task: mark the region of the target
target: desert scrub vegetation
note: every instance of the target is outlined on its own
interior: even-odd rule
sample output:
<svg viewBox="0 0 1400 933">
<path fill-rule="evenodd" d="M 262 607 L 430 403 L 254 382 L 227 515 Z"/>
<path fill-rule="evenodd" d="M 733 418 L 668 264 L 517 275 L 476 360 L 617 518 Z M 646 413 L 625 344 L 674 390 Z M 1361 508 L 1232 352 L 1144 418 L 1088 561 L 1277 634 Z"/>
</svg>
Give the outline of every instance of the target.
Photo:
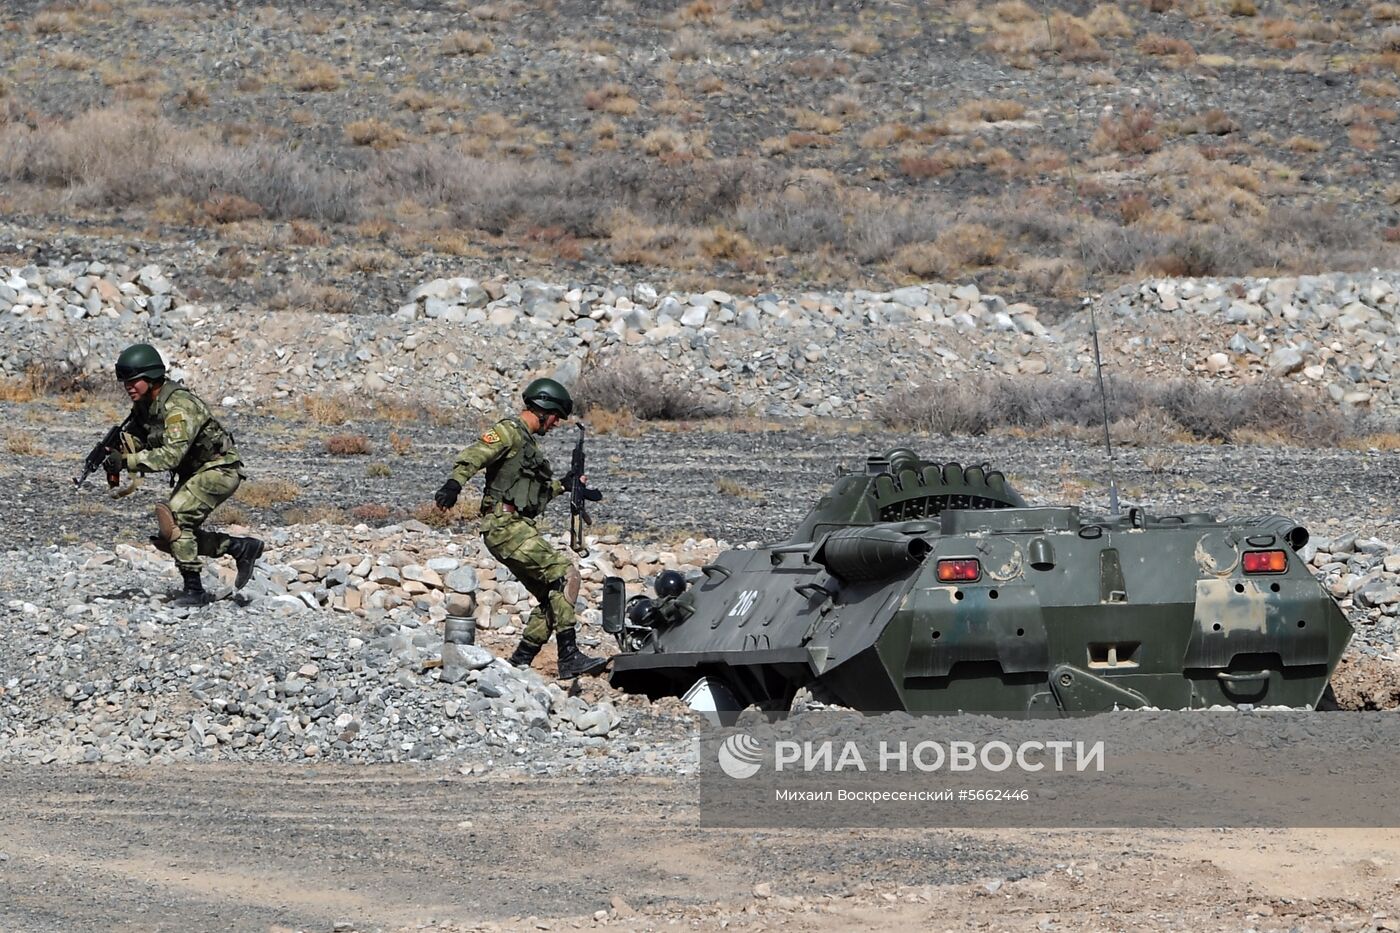
<svg viewBox="0 0 1400 933">
<path fill-rule="evenodd" d="M 372 450 L 371 442 L 366 436 L 357 434 L 340 434 L 325 438 L 324 447 L 327 453 L 333 456 L 361 456 L 368 455 Z"/>
<path fill-rule="evenodd" d="M 620 354 L 592 362 L 582 373 L 572 394 L 578 411 L 585 414 L 595 410 L 614 413 L 622 413 L 643 421 L 669 421 L 715 417 L 727 413 L 728 406 L 725 400 L 703 396 L 691 388 L 669 379 L 657 368 L 647 364 L 635 354 Z"/>
<path fill-rule="evenodd" d="M 276 233 L 277 245 L 323 246 L 336 241 L 372 240 L 479 258 L 503 248 L 558 262 L 600 260 L 759 280 L 792 276 L 821 285 L 868 278 L 951 275 L 978 269 L 979 284 L 1007 295 L 1037 290 L 1053 266 L 1056 299 L 1070 290 L 1069 265 L 1083 275 L 1078 288 L 1106 288 L 1129 276 L 1182 266 L 1224 275 L 1390 265 L 1395 254 L 1380 232 L 1394 223 L 1354 223 L 1355 236 L 1341 239 L 1307 224 L 1287 231 L 1278 250 L 1266 236 L 1311 207 L 1313 187 L 1298 181 L 1317 165 L 1317 142 L 1297 135 L 1265 150 L 1235 126 L 1245 117 L 1212 108 L 1164 119 L 1148 99 L 1083 120 L 1089 150 L 1042 145 L 999 122 L 1041 115 L 1040 103 L 992 98 L 951 101 L 938 115 L 872 112 L 867 88 L 856 98 L 842 82 L 845 59 L 807 56 L 781 66 L 840 83 L 775 111 L 777 133 L 740 158 L 722 154 L 733 140 L 705 124 L 681 91 L 715 78 L 680 65 L 656 105 L 670 114 L 644 113 L 630 82 L 581 83 L 570 100 L 583 120 L 564 159 L 549 153 L 549 134 L 496 111 L 452 115 L 462 135 L 432 138 L 377 117 L 323 126 L 336 157 L 316 158 L 254 125 L 191 128 L 136 103 L 98 109 L 66 119 L 34 117 L 0 123 L 0 188 L 35 198 L 59 194 L 76 208 L 147 211 L 153 221 L 214 225 L 256 224 Z M 1326 157 L 1351 172 L 1358 155 L 1379 150 L 1393 125 L 1392 98 L 1370 94 L 1331 109 L 1349 133 L 1326 137 Z M 279 294 L 280 307 L 354 311 L 355 295 L 304 281 Z M 939 237 L 959 223 L 990 228 L 1003 242 L 988 259 L 960 258 Z M 404 95 L 393 120 L 412 120 L 443 102 L 436 91 Z M 1150 209 L 1125 216 L 1118 208 L 1125 178 L 1150 200 Z M 996 4 L 1002 22 L 1044 28 L 1009 5 Z M 832 163 L 861 164 L 867 173 L 854 182 Z M 1237 182 L 1244 169 L 1266 179 L 1261 190 Z M 1354 218 L 1371 210 L 1361 198 L 1345 208 Z"/>
<path fill-rule="evenodd" d="M 286 480 L 272 480 L 268 481 L 250 481 L 242 483 L 235 492 L 235 499 L 255 508 L 264 508 L 293 501 L 300 496 L 302 490 L 295 484 Z"/>
<path fill-rule="evenodd" d="M 1167 439 L 1207 442 L 1245 442 L 1264 435 L 1286 444 L 1335 445 L 1347 437 L 1373 433 L 1375 427 L 1357 419 L 1349 422 L 1334 411 L 1305 400 L 1280 381 L 1268 380 L 1236 386 L 1213 385 L 1196 381 L 1155 382 L 1115 378 L 1109 382 L 1109 412 L 1114 432 L 1122 442 L 1144 444 Z M 1094 429 L 1102 425 L 1102 408 L 1097 383 L 1094 379 L 986 377 L 938 383 L 892 394 L 874 412 L 886 427 L 945 435 L 983 435 L 1000 432 L 1047 433 Z"/>
</svg>

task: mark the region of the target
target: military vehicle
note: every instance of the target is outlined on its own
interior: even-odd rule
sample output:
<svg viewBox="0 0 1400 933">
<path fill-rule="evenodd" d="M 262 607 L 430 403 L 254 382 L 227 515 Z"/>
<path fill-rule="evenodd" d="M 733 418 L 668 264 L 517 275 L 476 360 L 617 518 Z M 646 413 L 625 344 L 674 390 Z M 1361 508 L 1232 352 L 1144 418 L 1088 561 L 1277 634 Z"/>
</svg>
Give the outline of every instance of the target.
<svg viewBox="0 0 1400 933">
<path fill-rule="evenodd" d="M 1218 520 L 1206 513 L 1154 516 L 1139 508 L 1099 517 L 1069 506 L 1029 507 L 999 472 L 984 466 L 934 463 L 903 447 L 868 459 L 862 471 L 842 471 L 786 542 L 724 552 L 689 581 L 673 571 L 658 577 L 655 597 L 626 597 L 619 579 L 605 585 L 604 622 L 623 650 L 613 661 L 612 685 L 651 697 L 684 696 L 697 708 L 786 710 L 802 687 L 818 698 L 864 711 L 959 711 L 1051 716 L 1129 708 L 1183 709 L 1251 705 L 1316 707 L 1354 631 L 1340 608 L 1312 575 L 1297 552 L 1307 543 L 1308 531 L 1283 516 Z"/>
</svg>

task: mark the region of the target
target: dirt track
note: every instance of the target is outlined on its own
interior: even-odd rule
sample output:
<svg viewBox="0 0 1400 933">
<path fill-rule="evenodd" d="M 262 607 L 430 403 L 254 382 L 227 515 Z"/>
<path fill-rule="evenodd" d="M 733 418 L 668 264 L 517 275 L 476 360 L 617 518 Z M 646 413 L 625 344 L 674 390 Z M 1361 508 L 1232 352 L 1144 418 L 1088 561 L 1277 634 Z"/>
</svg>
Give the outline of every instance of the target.
<svg viewBox="0 0 1400 933">
<path fill-rule="evenodd" d="M 304 930 L 594 926 L 600 909 L 611 926 L 647 930 L 683 920 L 687 925 L 808 929 L 1396 929 L 1393 904 L 1400 881 L 1400 831 L 1307 830 L 1155 832 L 746 832 L 697 829 L 694 791 L 683 779 L 626 783 L 468 779 L 444 769 L 314 767 L 242 768 L 214 767 L 143 770 L 9 770 L 0 775 L 0 929 L 41 933 L 63 930 Z"/>
</svg>

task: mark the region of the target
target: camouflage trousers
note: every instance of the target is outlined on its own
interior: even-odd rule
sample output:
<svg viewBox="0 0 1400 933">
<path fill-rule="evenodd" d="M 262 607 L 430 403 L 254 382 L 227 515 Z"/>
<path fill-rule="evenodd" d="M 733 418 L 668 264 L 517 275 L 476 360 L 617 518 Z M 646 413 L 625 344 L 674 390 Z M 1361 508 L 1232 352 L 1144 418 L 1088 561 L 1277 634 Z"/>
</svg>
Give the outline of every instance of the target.
<svg viewBox="0 0 1400 933">
<path fill-rule="evenodd" d="M 173 490 L 168 504 L 181 535 L 170 545 L 170 551 L 179 569 L 199 571 L 202 557 L 217 557 L 226 555 L 231 538 L 228 534 L 206 531 L 201 526 L 215 508 L 235 492 L 243 478 L 237 465 L 225 465 L 199 471 L 183 481 Z"/>
<path fill-rule="evenodd" d="M 561 552 L 548 543 L 531 519 L 512 513 L 489 513 L 481 519 L 483 540 L 491 554 L 521 582 L 537 602 L 528 619 L 523 633 L 524 641 L 541 646 L 549 639 L 551 632 L 573 629 L 576 621 L 573 599 L 567 591 L 572 588 L 577 593 L 576 582 L 572 587 L 570 578 L 575 576 L 572 562 Z"/>
</svg>

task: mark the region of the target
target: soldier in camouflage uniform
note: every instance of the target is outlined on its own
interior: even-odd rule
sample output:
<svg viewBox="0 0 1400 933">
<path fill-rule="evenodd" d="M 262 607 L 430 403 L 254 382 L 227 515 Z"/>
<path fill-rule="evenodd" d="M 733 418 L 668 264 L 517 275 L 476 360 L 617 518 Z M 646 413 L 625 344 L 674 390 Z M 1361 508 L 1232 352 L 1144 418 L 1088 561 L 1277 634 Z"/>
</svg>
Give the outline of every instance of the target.
<svg viewBox="0 0 1400 933">
<path fill-rule="evenodd" d="M 588 656 L 577 648 L 574 605 L 580 586 L 580 576 L 567 556 L 549 544 L 534 523 L 551 499 L 573 488 L 574 480 L 586 481 L 586 477 L 565 476 L 562 481 L 554 481 L 549 463 L 534 438 L 547 433 L 572 414 L 573 402 L 566 388 L 553 379 L 535 379 L 523 390 L 524 410 L 498 422 L 458 454 L 452 476 L 434 496 L 439 508 L 452 508 L 465 484 L 477 471 L 486 470 L 485 487 L 481 504 L 482 537 L 490 553 L 525 586 L 538 603 L 529 617 L 522 639 L 509 660 L 513 665 L 529 667 L 553 631 L 557 642 L 559 677 L 568 678 L 600 671 L 607 660 Z M 602 495 L 590 490 L 590 499 L 600 499 Z"/>
<path fill-rule="evenodd" d="M 203 401 L 176 381 L 166 379 L 166 368 L 157 350 L 146 343 L 127 347 L 116 361 L 115 372 L 134 404 L 133 426 L 122 449 L 113 452 L 103 465 L 113 478 L 123 469 L 136 474 L 171 471 L 173 489 L 168 503 L 158 504 L 155 509 L 159 534 L 151 539 L 157 548 L 172 554 L 183 579 L 183 589 L 175 596 L 174 606 L 198 606 L 210 601 L 200 579 L 201 557 L 232 556 L 237 572 L 235 587 L 241 589 L 251 577 L 256 559 L 262 554 L 263 544 L 257 539 L 207 531 L 200 527 L 213 510 L 235 492 L 244 476 L 232 436 L 219 424 Z"/>
</svg>

